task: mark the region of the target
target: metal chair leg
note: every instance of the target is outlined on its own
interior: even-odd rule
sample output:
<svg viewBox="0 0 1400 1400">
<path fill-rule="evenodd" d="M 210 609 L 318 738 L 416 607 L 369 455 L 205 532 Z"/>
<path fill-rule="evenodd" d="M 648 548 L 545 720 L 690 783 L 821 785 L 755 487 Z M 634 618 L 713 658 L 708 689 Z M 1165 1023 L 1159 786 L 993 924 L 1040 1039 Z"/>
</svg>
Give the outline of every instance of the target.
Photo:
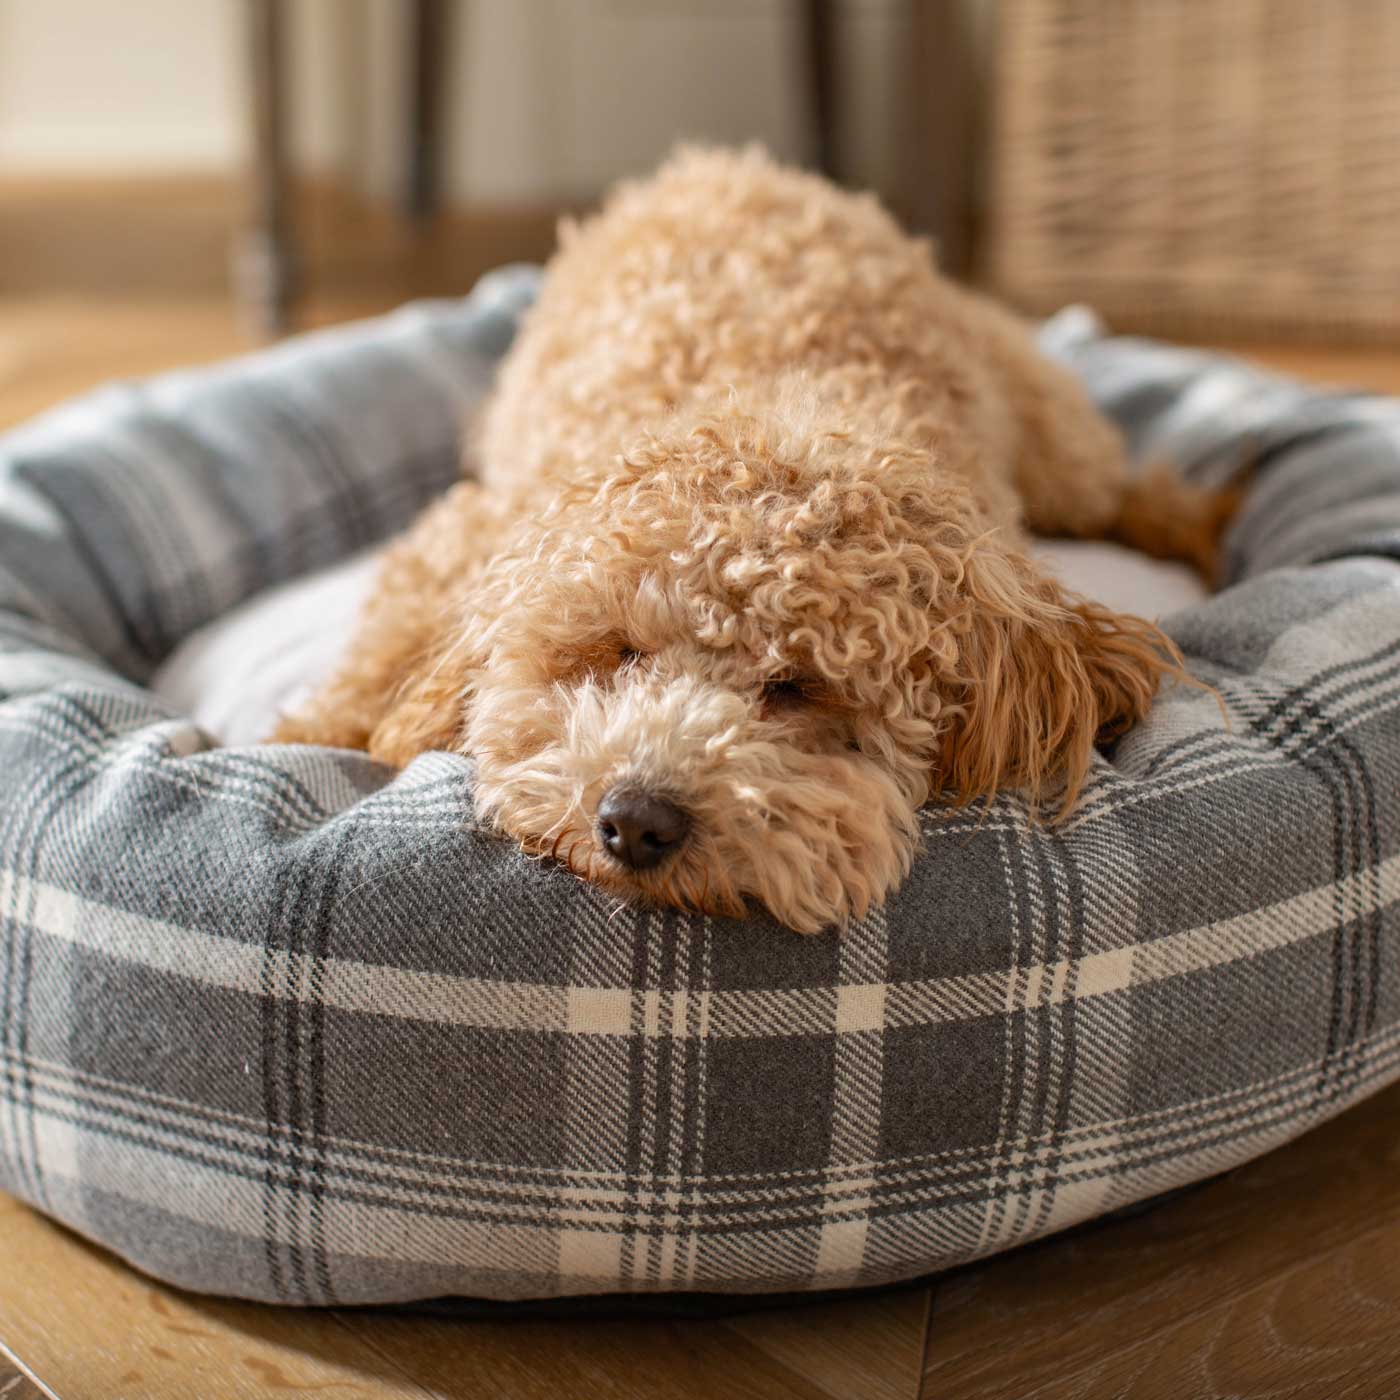
<svg viewBox="0 0 1400 1400">
<path fill-rule="evenodd" d="M 805 42 L 808 103 L 814 138 L 814 166 L 829 178 L 835 176 L 835 153 L 838 87 L 834 25 L 835 17 L 833 0 L 805 0 Z"/>
<path fill-rule="evenodd" d="M 437 212 L 440 197 L 441 125 L 442 88 L 447 69 L 446 52 L 450 36 L 448 9 L 442 0 L 410 0 L 409 80 L 408 97 L 410 108 L 407 129 L 408 146 L 404 163 L 405 181 L 401 200 L 404 216 L 415 222 L 423 222 Z"/>
<path fill-rule="evenodd" d="M 284 93 L 285 17 L 280 0 L 246 0 L 247 33 L 252 102 L 251 221 L 235 251 L 234 280 L 237 295 L 257 333 L 277 337 L 289 328 L 296 281 L 296 264 L 290 204 Z"/>
<path fill-rule="evenodd" d="M 912 0 L 910 7 L 909 84 L 911 128 L 908 134 L 910 197 L 915 225 L 934 237 L 940 266 L 951 275 L 965 277 L 974 271 L 977 236 L 974 187 L 983 145 L 976 76 L 977 50 L 966 7 L 941 0 Z"/>
</svg>

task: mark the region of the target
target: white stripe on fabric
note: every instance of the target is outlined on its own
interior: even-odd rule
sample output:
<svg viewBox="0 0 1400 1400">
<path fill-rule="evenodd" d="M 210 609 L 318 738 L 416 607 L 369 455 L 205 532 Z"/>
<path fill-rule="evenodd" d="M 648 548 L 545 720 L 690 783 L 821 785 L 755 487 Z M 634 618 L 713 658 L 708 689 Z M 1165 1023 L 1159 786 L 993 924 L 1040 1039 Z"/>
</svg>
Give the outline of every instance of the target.
<svg viewBox="0 0 1400 1400">
<path fill-rule="evenodd" d="M 632 1031 L 648 1037 L 686 1038 L 699 1026 L 720 1037 L 829 1034 L 836 1024 L 838 988 L 676 992 L 668 1016 L 657 1015 L 654 994 L 631 988 L 601 989 L 465 978 L 327 956 L 319 961 L 320 1000 L 329 1007 L 419 1021 L 497 1029 L 621 1035 L 617 996 L 626 997 Z M 1232 918 L 1078 960 L 1076 978 L 1070 980 L 1067 960 L 1030 966 L 1025 972 L 1041 989 L 1043 1006 L 1201 972 L 1297 944 L 1332 930 L 1338 901 L 1372 897 L 1385 909 L 1400 900 L 1399 854 L 1370 870 Z M 277 982 L 301 983 L 308 969 L 286 967 L 289 954 L 175 925 L 81 898 L 51 885 L 0 870 L 0 901 L 21 908 L 34 901 L 27 922 L 44 934 L 132 964 L 253 995 L 260 993 L 267 957 L 273 957 Z M 948 978 L 888 984 L 884 1007 L 886 1028 L 958 1021 L 1006 1013 L 1006 972 L 999 970 Z M 688 998 L 702 997 L 700 1018 L 689 1015 Z"/>
</svg>

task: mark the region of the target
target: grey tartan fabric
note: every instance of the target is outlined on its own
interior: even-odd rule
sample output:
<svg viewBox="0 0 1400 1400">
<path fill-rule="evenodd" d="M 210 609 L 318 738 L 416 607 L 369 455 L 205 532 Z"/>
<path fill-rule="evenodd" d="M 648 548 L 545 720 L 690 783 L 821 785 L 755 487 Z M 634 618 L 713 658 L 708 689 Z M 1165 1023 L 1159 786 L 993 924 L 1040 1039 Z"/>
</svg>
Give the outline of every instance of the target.
<svg viewBox="0 0 1400 1400">
<path fill-rule="evenodd" d="M 0 445 L 0 1186 L 163 1278 L 194 1289 L 302 1304 L 620 1292 L 804 1290 L 900 1280 L 1015 1245 L 1244 1161 L 1334 1114 L 1400 1071 L 1400 991 L 1395 904 L 1400 888 L 1400 404 L 1310 393 L 1225 360 L 1101 335 L 1082 313 L 1051 322 L 1045 344 L 1077 369 L 1142 454 L 1180 461 L 1205 480 L 1256 459 L 1259 479 L 1231 543 L 1232 588 L 1169 624 L 1230 715 L 1198 692 L 1174 691 L 1100 763 L 1081 810 L 1062 827 L 1032 829 L 1012 794 L 979 817 L 928 810 L 925 852 L 897 898 L 843 938 L 611 906 L 474 825 L 468 762 L 432 754 L 397 776 L 349 753 L 221 749 L 141 687 L 179 639 L 260 588 L 337 559 L 399 527 L 454 474 L 459 419 L 484 387 L 534 281 L 521 270 L 491 278 L 471 297 L 304 339 L 225 367 L 110 389 L 37 421 Z"/>
</svg>

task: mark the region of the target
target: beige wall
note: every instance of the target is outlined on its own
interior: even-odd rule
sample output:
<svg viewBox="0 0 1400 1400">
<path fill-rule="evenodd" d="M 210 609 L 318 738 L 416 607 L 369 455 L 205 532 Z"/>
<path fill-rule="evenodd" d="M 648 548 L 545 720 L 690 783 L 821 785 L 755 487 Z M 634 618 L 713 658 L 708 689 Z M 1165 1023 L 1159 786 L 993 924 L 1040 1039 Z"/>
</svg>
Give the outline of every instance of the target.
<svg viewBox="0 0 1400 1400">
<path fill-rule="evenodd" d="M 620 174 L 647 168 L 680 136 L 730 141 L 759 138 L 783 155 L 800 157 L 807 147 L 796 6 L 787 0 L 456 0 L 445 181 L 450 198 L 461 201 L 523 203 L 587 195 Z M 240 0 L 0 0 L 0 170 L 136 172 L 230 169 L 242 159 L 247 125 Z M 344 173 L 371 190 L 392 187 L 399 158 L 402 0 L 294 0 L 292 109 L 297 162 L 306 169 Z M 896 81 L 901 44 L 899 0 L 846 0 L 840 27 L 849 119 L 841 132 L 842 163 L 854 178 L 888 191 L 897 180 Z"/>
<path fill-rule="evenodd" d="M 236 145 L 229 117 L 236 103 L 237 79 L 233 61 L 234 9 L 219 0 L 145 0 L 128 4 L 99 0 L 0 0 L 0 169 L 168 168 L 205 166 L 231 160 Z"/>
<path fill-rule="evenodd" d="M 241 0 L 0 0 L 0 171 L 136 173 L 228 169 L 243 158 L 247 126 Z M 292 41 L 297 60 L 291 100 L 301 163 L 323 168 L 346 162 L 350 132 L 344 108 L 352 86 L 351 53 L 357 0 L 295 0 L 290 7 Z"/>
</svg>

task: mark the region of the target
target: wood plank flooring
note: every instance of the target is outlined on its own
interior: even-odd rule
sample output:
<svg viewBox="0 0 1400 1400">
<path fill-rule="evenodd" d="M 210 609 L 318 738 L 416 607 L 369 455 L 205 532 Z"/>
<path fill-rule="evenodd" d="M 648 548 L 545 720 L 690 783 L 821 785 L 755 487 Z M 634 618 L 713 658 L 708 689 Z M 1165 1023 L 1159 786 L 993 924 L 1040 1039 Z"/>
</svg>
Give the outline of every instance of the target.
<svg viewBox="0 0 1400 1400">
<path fill-rule="evenodd" d="M 1066 1400 L 1070 1397 L 1131 1397 L 1135 1400 L 1214 1400 L 1218 1397 L 1400 1396 L 1400 1162 L 1400 1088 L 1398 1084 L 1284 1148 L 1142 1215 L 984 1263 L 934 1286 L 924 1362 L 924 1395 L 933 1400 Z"/>
</svg>

